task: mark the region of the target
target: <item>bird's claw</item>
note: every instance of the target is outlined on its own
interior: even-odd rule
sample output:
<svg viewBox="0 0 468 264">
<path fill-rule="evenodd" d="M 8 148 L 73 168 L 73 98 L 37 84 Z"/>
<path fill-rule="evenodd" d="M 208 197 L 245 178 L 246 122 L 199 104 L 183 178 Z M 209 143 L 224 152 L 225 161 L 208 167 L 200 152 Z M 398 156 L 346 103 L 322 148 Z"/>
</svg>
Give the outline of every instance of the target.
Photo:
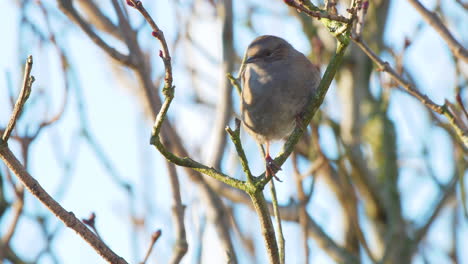
<svg viewBox="0 0 468 264">
<path fill-rule="evenodd" d="M 275 172 L 278 171 L 282 170 L 280 166 L 278 166 L 272 158 L 268 155 L 265 157 L 266 165 L 266 176 L 269 177 L 274 177 L 277 181 L 282 182 L 282 180 L 277 177 Z"/>
</svg>

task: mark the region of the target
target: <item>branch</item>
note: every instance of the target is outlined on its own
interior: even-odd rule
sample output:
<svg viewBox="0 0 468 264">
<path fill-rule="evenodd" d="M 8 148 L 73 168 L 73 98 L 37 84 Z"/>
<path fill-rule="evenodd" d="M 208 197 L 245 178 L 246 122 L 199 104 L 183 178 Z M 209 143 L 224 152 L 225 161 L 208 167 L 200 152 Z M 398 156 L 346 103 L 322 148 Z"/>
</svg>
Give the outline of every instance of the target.
<svg viewBox="0 0 468 264">
<path fill-rule="evenodd" d="M 299 217 L 299 225 L 301 226 L 303 239 L 302 243 L 304 248 L 304 255 L 306 262 L 309 258 L 310 252 L 308 244 L 308 228 L 307 217 L 308 219 L 307 210 L 307 204 L 308 200 L 304 192 L 303 185 L 303 178 L 299 172 L 297 156 L 294 152 L 292 157 L 293 161 L 292 160 L 293 166 L 294 175 L 297 191 L 297 197 L 299 205 L 298 211 Z M 315 184 L 317 176 L 313 176 L 312 183 Z M 311 185 L 310 196 L 311 197 L 314 189 Z M 311 174 L 303 174 L 307 176 Z M 314 161 L 314 166 L 316 163 Z"/>
<path fill-rule="evenodd" d="M 282 229 L 281 218 L 280 213 L 278 208 L 278 204 L 274 182 L 275 181 L 271 181 L 270 184 L 271 188 L 271 192 L 273 207 L 274 214 L 276 221 L 278 236 L 277 241 L 278 239 L 279 249 L 279 254 L 280 262 L 281 264 L 285 264 L 285 241 Z"/>
<path fill-rule="evenodd" d="M 122 40 L 122 36 L 119 27 L 113 24 L 113 23 L 101 10 L 97 5 L 97 2 L 92 0 L 82 0 L 76 2 L 80 5 L 80 9 L 87 15 L 88 22 L 89 20 L 95 27 L 101 31 L 111 35 L 117 39 Z"/>
<path fill-rule="evenodd" d="M 309 217 L 308 220 L 308 228 L 310 235 L 314 238 L 317 245 L 321 247 L 330 257 L 339 263 L 356 264 L 360 263 L 359 258 L 351 254 L 344 248 L 337 245 L 313 219 Z"/>
<path fill-rule="evenodd" d="M 138 10 L 149 24 L 153 30 L 152 35 L 159 40 L 162 47 L 162 51 L 160 51 L 159 55 L 162 59 L 164 64 L 165 70 L 165 80 L 164 78 L 165 85 L 163 90 L 163 94 L 165 89 L 168 93 L 173 92 L 174 87 L 172 87 L 172 80 L 173 82 L 172 74 L 172 70 L 171 59 L 168 46 L 163 33 L 143 6 L 141 1 L 133 0 L 128 0 L 127 3 L 128 5 L 133 7 Z"/>
<path fill-rule="evenodd" d="M 190 178 L 199 186 L 205 201 L 208 212 L 214 223 L 221 242 L 222 247 L 233 256 L 232 263 L 237 263 L 236 257 L 234 253 L 233 244 L 231 240 L 223 203 L 220 197 L 217 196 L 206 183 L 206 179 L 202 177 L 201 170 L 195 171 L 190 166 L 185 168 Z M 130 40 L 129 49 L 134 49 L 137 65 L 134 69 L 138 79 L 141 83 L 145 94 L 146 103 L 149 107 L 152 119 L 156 120 L 163 104 L 151 79 L 150 70 L 146 58 L 139 48 L 135 35 Z M 159 54 L 164 63 L 164 86 L 162 92 L 165 97 L 169 96 L 173 98 L 174 88 L 172 86 L 172 69 L 169 51 L 164 35 L 154 22 L 150 16 L 139 1 L 127 1 L 127 4 L 137 9 L 141 13 L 151 26 L 153 30 L 152 35 L 158 39 L 164 49 Z M 167 145 L 166 151 L 171 150 L 181 156 L 188 156 L 187 152 L 182 144 L 179 136 L 169 121 L 161 128 L 161 135 L 158 135 L 158 141 L 163 139 Z"/>
<path fill-rule="evenodd" d="M 459 177 L 456 172 L 452 179 L 445 187 L 443 193 L 437 202 L 430 208 L 434 208 L 432 212 L 425 222 L 425 224 L 415 232 L 413 243 L 415 245 L 419 245 L 419 243 L 426 235 L 436 218 L 437 218 L 444 207 L 451 199 L 455 197 L 455 190 Z"/>
<path fill-rule="evenodd" d="M 57 0 L 58 4 L 63 13 L 69 17 L 69 19 L 79 26 L 83 31 L 87 35 L 88 35 L 93 42 L 104 50 L 109 56 L 125 65 L 134 66 L 134 63 L 132 59 L 129 55 L 125 55 L 121 53 L 112 47 L 107 44 L 103 39 L 99 37 L 99 35 L 94 32 L 90 25 L 81 17 L 74 7 L 71 0 Z"/>
<path fill-rule="evenodd" d="M 462 0 L 455 0 L 458 4 L 466 10 L 468 10 L 468 3 L 463 3 Z"/>
<path fill-rule="evenodd" d="M 184 223 L 184 219 L 185 207 L 182 203 L 180 191 L 180 186 L 177 172 L 175 167 L 173 163 L 166 161 L 166 165 L 168 170 L 169 179 L 171 184 L 172 196 L 173 203 L 172 208 L 172 213 L 173 225 L 175 230 L 176 238 L 176 242 L 173 248 L 173 251 L 171 259 L 169 263 L 174 264 L 178 264 L 184 256 L 188 250 L 188 245 L 186 237 L 186 232 Z"/>
<path fill-rule="evenodd" d="M 24 204 L 24 190 L 23 186 L 16 186 L 12 181 L 12 187 L 15 193 L 16 199 L 12 206 L 13 208 L 13 217 L 10 225 L 6 230 L 3 236 L 0 240 L 0 250 L 4 250 L 8 247 L 10 242 L 14 235 L 19 223 L 20 218 L 23 212 Z M 10 172 L 7 169 L 7 178 L 11 178 Z M 0 260 L 2 259 L 2 255 L 0 252 Z"/>
<path fill-rule="evenodd" d="M 213 126 L 214 137 L 213 140 L 211 157 L 208 160 L 208 164 L 216 168 L 220 169 L 222 160 L 225 152 L 225 148 L 227 141 L 225 130 L 225 128 L 232 116 L 233 111 L 232 94 L 232 86 L 229 80 L 225 78 L 221 78 L 222 82 L 219 89 L 219 100 L 217 100 L 216 115 Z M 222 77 L 233 71 L 234 67 L 235 57 L 233 29 L 233 15 L 232 0 L 218 1 L 218 13 L 222 23 Z"/>
<path fill-rule="evenodd" d="M 331 20 L 348 24 L 349 22 L 350 24 L 350 19 L 347 18 L 342 16 L 330 13 L 324 10 L 322 10 L 315 6 L 312 2 L 304 0 L 297 0 L 299 1 L 291 0 L 284 0 L 285 3 L 290 6 L 298 9 L 298 11 L 302 11 L 308 15 L 319 19 L 324 19 Z"/>
<path fill-rule="evenodd" d="M 390 66 L 388 62 L 384 61 L 378 57 L 362 39 L 352 37 L 352 39 L 357 46 L 361 48 L 364 53 L 379 67 L 379 70 L 388 73 L 393 80 L 394 80 L 401 86 L 410 94 L 416 98 L 420 101 L 427 107 L 433 111 L 439 114 L 443 115 L 447 118 L 459 137 L 462 143 L 468 149 L 468 131 L 463 130 L 463 125 L 458 122 L 460 122 L 448 108 L 445 104 L 443 105 L 439 105 L 433 102 L 431 99 L 414 88 L 412 84 L 405 80 Z"/>
<path fill-rule="evenodd" d="M 172 75 L 171 60 L 165 39 L 163 33 L 157 26 L 147 12 L 140 1 L 128 0 L 127 4 L 135 8 L 142 14 L 153 29 L 153 36 L 159 40 L 163 48 L 159 55 L 163 60 L 165 68 L 165 84 L 162 92 L 165 98 L 164 102 L 159 112 L 156 117 L 152 132 L 150 143 L 155 146 L 164 157 L 171 162 L 177 165 L 193 169 L 212 177 L 235 188 L 242 190 L 248 193 L 259 216 L 263 235 L 267 249 L 269 259 L 271 263 L 279 263 L 279 255 L 273 226 L 271 220 L 267 204 L 263 195 L 263 188 L 269 179 L 263 176 L 263 179 L 252 184 L 252 180 L 245 182 L 236 179 L 222 173 L 213 168 L 206 166 L 187 157 L 178 157 L 167 149 L 161 141 L 160 134 L 163 122 L 166 117 L 167 112 L 174 97 L 175 88 L 172 84 Z M 337 52 L 330 63 L 318 89 L 319 90 L 309 107 L 306 116 L 306 122 L 310 122 L 313 116 L 322 102 L 340 63 L 349 42 L 349 25 L 342 27 L 344 25 L 338 22 L 332 30 L 339 40 Z M 303 132 L 301 125 L 295 130 L 288 143 L 286 153 L 283 152 L 277 159 L 283 159 L 281 165 L 285 161 L 298 141 Z M 341 29 L 337 33 L 336 29 Z"/>
<path fill-rule="evenodd" d="M 263 195 L 262 189 L 256 189 L 258 190 L 254 193 L 249 194 L 252 200 L 255 210 L 259 217 L 262 233 L 267 251 L 270 264 L 280 264 L 280 261 L 278 247 L 276 240 L 274 227 L 273 227 L 270 215 L 266 201 Z"/>
<path fill-rule="evenodd" d="M 124 259 L 117 255 L 82 222 L 71 212 L 67 211 L 43 189 L 41 185 L 29 174 L 25 168 L 11 151 L 8 146 L 7 141 L 3 140 L 9 138 L 9 135 L 13 129 L 20 112 L 26 102 L 31 89 L 32 77 L 29 77 L 32 65 L 32 58 L 31 56 L 27 59 L 25 78 L 24 85 L 19 97 L 20 98 L 15 106 L 10 122 L 0 142 L 0 157 L 6 165 L 18 178 L 31 194 L 35 196 L 40 201 L 58 218 L 68 227 L 72 229 L 90 245 L 94 248 L 96 252 L 110 263 L 124 264 L 128 263 Z"/>
<path fill-rule="evenodd" d="M 462 60 L 466 63 L 468 63 L 468 52 L 453 36 L 450 32 L 445 26 L 441 20 L 435 13 L 430 11 L 423 6 L 418 0 L 408 0 L 409 3 L 413 5 L 413 6 L 422 16 L 425 21 L 435 29 L 444 40 L 447 44 L 454 56 Z"/>
<path fill-rule="evenodd" d="M 242 89 L 240 84 L 237 78 L 235 78 L 230 72 L 229 74 L 228 72 L 227 77 L 230 81 L 233 86 L 235 87 L 237 92 L 240 97 L 242 90 Z"/>
<path fill-rule="evenodd" d="M 174 95 L 166 92 L 166 97 L 161 109 L 157 116 L 153 128 L 150 143 L 155 146 L 162 155 L 169 161 L 177 165 L 190 168 L 214 178 L 237 189 L 245 190 L 245 186 L 244 182 L 231 177 L 212 168 L 195 161 L 188 157 L 184 157 L 182 158 L 177 156 L 171 152 L 165 147 L 161 141 L 160 135 L 161 128 Z"/>
<path fill-rule="evenodd" d="M 50 211 L 68 227 L 72 229 L 90 245 L 103 258 L 110 263 L 115 264 L 126 264 L 126 261 L 115 253 L 76 217 L 73 213 L 66 210 L 44 190 L 40 184 L 28 173 L 4 142 L 0 146 L 0 157 L 7 166 L 19 179 L 32 195 L 33 195 Z"/>
<path fill-rule="evenodd" d="M 248 183 L 252 183 L 254 179 L 249 167 L 247 158 L 242 146 L 240 138 L 240 125 L 241 121 L 240 120 L 236 118 L 235 121 L 236 126 L 234 132 L 231 128 L 227 127 L 226 128 L 227 133 L 230 135 L 231 139 L 234 144 L 240 160 L 242 168 L 243 168 L 245 175 L 246 173 L 247 181 Z"/>
<path fill-rule="evenodd" d="M 175 88 L 172 84 L 173 79 L 172 74 L 171 58 L 164 35 L 147 12 L 140 1 L 129 0 L 127 4 L 137 9 L 144 17 L 153 29 L 153 36 L 157 38 L 161 44 L 163 49 L 159 54 L 163 61 L 165 69 L 165 75 L 163 91 L 163 95 L 165 96 L 165 100 L 156 118 L 153 128 L 150 143 L 155 146 L 164 157 L 169 161 L 177 165 L 190 168 L 219 180 L 233 187 L 240 189 L 244 189 L 244 182 L 231 177 L 218 171 L 211 167 L 206 166 L 187 157 L 182 158 L 175 155 L 166 148 L 161 141 L 160 134 L 163 122 L 166 118 L 167 112 L 174 97 Z"/>
<path fill-rule="evenodd" d="M 20 115 L 22 111 L 23 107 L 31 92 L 31 86 L 34 81 L 34 77 L 30 75 L 32 68 L 33 62 L 33 58 L 30 54 L 27 59 L 26 63 L 22 87 L 18 98 L 15 104 L 13 112 L 11 116 L 7 127 L 3 134 L 2 140 L 5 144 L 8 140 L 14 127 L 15 127 L 16 122 Z"/>
<path fill-rule="evenodd" d="M 155 244 L 158 240 L 160 237 L 162 233 L 161 230 L 158 230 L 154 232 L 151 237 L 151 241 L 146 254 L 143 261 L 139 263 L 142 264 L 146 264 L 146 263 L 148 259 L 151 254 L 152 251 Z"/>
</svg>

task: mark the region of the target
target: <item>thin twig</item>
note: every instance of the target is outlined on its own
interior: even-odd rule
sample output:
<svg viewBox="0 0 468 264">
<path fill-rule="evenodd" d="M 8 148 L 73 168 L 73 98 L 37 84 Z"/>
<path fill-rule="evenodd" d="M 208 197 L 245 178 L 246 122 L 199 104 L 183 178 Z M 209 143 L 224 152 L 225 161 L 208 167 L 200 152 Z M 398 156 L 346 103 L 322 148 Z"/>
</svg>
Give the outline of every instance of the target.
<svg viewBox="0 0 468 264">
<path fill-rule="evenodd" d="M 439 199 L 432 208 L 434 208 L 425 222 L 425 224 L 416 231 L 413 241 L 414 241 L 414 245 L 419 245 L 419 241 L 421 241 L 426 235 L 430 227 L 444 207 L 449 201 L 455 197 L 455 193 L 454 191 L 456 186 L 459 179 L 458 175 L 455 173 L 451 180 L 445 187 L 442 194 Z"/>
<path fill-rule="evenodd" d="M 103 12 L 106 9 L 102 9 L 98 6 L 96 1 L 88 0 L 82 0 L 77 2 L 80 6 L 80 10 L 83 10 L 84 13 L 86 13 L 88 20 L 93 26 L 101 31 L 111 35 L 117 39 L 123 40 L 121 33 L 119 29 Z"/>
<path fill-rule="evenodd" d="M 159 55 L 162 59 L 164 64 L 165 70 L 165 80 L 164 78 L 165 86 L 163 92 L 164 94 L 164 90 L 168 91 L 169 89 L 173 89 L 172 84 L 173 79 L 172 75 L 172 71 L 171 58 L 168 46 L 163 32 L 157 25 L 152 18 L 148 13 L 141 2 L 136 0 L 127 0 L 127 4 L 137 9 L 143 16 L 153 30 L 152 35 L 159 40 L 162 47 L 162 51 L 160 51 Z"/>
<path fill-rule="evenodd" d="M 463 3 L 462 0 L 455 0 L 458 4 L 466 10 L 468 10 L 468 3 Z"/>
<path fill-rule="evenodd" d="M 264 196 L 262 190 L 264 189 L 257 189 L 256 193 L 249 193 L 256 212 L 259 218 L 263 237 L 267 251 L 269 262 L 271 264 L 280 264 L 280 259 L 277 241 L 276 242 L 275 230 L 273 226 L 267 204 Z"/>
<path fill-rule="evenodd" d="M 308 220 L 308 229 L 311 236 L 315 239 L 315 243 L 319 246 L 333 259 L 338 263 L 355 264 L 361 263 L 358 257 L 354 255 L 349 253 L 346 249 L 336 244 L 325 232 L 320 226 L 319 224 L 309 217 Z"/>
<path fill-rule="evenodd" d="M 147 261 L 152 252 L 153 248 L 155 244 L 158 240 L 162 233 L 161 230 L 158 230 L 154 232 L 151 237 L 151 241 L 145 256 L 144 259 L 140 264 L 145 264 Z"/>
<path fill-rule="evenodd" d="M 453 113 L 450 111 L 446 105 L 439 105 L 433 102 L 431 99 L 414 88 L 412 84 L 405 80 L 390 66 L 388 62 L 384 61 L 376 55 L 366 43 L 362 39 L 356 38 L 352 38 L 355 44 L 362 49 L 362 50 L 374 63 L 378 65 L 380 71 L 386 72 L 393 79 L 409 93 L 423 103 L 427 107 L 433 111 L 446 117 L 458 135 L 462 143 L 466 147 L 468 147 L 468 131 L 463 130 L 463 127 L 455 117 Z"/>
<path fill-rule="evenodd" d="M 331 14 L 337 14 L 336 4 L 337 6 L 336 0 L 325 0 L 325 6 L 327 11 Z"/>
<path fill-rule="evenodd" d="M 236 118 L 235 120 L 235 124 L 236 126 L 234 132 L 231 128 L 227 127 L 226 126 L 226 130 L 230 136 L 231 139 L 234 144 L 240 160 L 243 169 L 245 174 L 246 174 L 248 184 L 249 183 L 253 183 L 254 178 L 251 172 L 249 167 L 247 158 L 242 146 L 240 139 L 240 125 L 241 121 L 240 120 Z"/>
<path fill-rule="evenodd" d="M 99 239 L 103 240 L 98 231 L 95 224 L 96 222 L 96 215 L 93 211 L 87 219 L 82 219 L 83 223 L 85 224 L 93 230 Z"/>
<path fill-rule="evenodd" d="M 304 251 L 304 263 L 308 263 L 309 256 L 308 235 L 308 230 L 307 211 L 306 207 L 309 200 L 309 198 L 305 195 L 303 187 L 303 179 L 304 177 L 300 174 L 298 166 L 298 162 L 296 154 L 293 153 L 292 158 L 293 168 L 295 179 L 297 191 L 298 200 L 299 204 L 299 223 L 302 229 L 303 241 L 302 240 Z M 313 187 L 309 193 L 312 194 Z M 315 183 L 315 176 L 312 182 Z M 314 164 L 318 164 L 315 161 Z M 324 158 L 322 164 L 325 160 Z M 308 175 L 310 174 L 305 174 Z"/>
<path fill-rule="evenodd" d="M 177 165 L 190 168 L 219 180 L 238 189 L 243 189 L 244 185 L 243 182 L 231 177 L 216 170 L 193 160 L 187 157 L 182 158 L 175 155 L 166 148 L 161 141 L 160 132 L 169 107 L 174 97 L 175 87 L 172 83 L 173 81 L 171 59 L 167 43 L 163 33 L 148 13 L 141 2 L 142 1 L 128 0 L 127 3 L 129 6 L 133 7 L 139 11 L 150 25 L 153 30 L 152 35 L 159 40 L 163 49 L 159 55 L 163 61 L 165 69 L 165 73 L 163 93 L 165 97 L 165 100 L 159 112 L 156 117 L 151 136 L 150 143 L 155 146 L 165 158 Z"/>
<path fill-rule="evenodd" d="M 17 187 L 13 185 L 13 187 L 15 191 L 16 200 L 12 206 L 13 207 L 13 211 L 12 213 L 13 215 L 10 226 L 7 228 L 3 236 L 1 237 L 0 242 L 0 249 L 4 249 L 10 242 L 17 229 L 18 224 L 22 213 L 23 213 L 24 203 L 24 188 L 17 188 Z"/>
<path fill-rule="evenodd" d="M 193 164 L 190 159 L 180 157 L 187 157 L 188 153 L 181 141 L 182 141 L 177 132 L 172 126 L 170 122 L 165 122 L 164 126 L 160 126 L 153 132 L 151 141 L 167 160 L 171 160 L 170 156 L 180 158 L 179 161 L 184 160 L 182 161 L 186 166 L 172 162 L 175 164 L 184 167 L 191 180 L 198 184 L 206 202 L 209 215 L 211 215 L 221 242 L 222 247 L 233 256 L 232 260 L 234 264 L 237 262 L 227 224 L 228 222 L 225 216 L 223 202 L 205 182 L 209 181 L 202 177 L 202 173 L 210 174 L 215 178 L 225 178 L 226 175 L 219 172 L 214 169 L 199 163 Z M 140 49 L 136 39 L 132 39 L 129 48 L 134 48 L 134 52 L 137 63 L 135 70 L 139 81 L 142 85 L 145 96 L 145 102 L 150 110 L 151 116 L 154 120 L 159 120 L 161 125 L 166 113 L 162 114 L 163 109 L 167 110 L 174 95 L 175 88 L 172 84 L 172 72 L 171 59 L 165 37 L 149 15 L 140 1 L 132 1 L 128 0 L 127 4 L 137 9 L 151 26 L 153 30 L 152 35 L 160 41 L 163 50 L 159 52 L 159 56 L 163 59 L 164 67 L 164 85 L 162 92 L 166 99 L 164 105 L 161 101 L 152 81 L 149 67 L 146 59 Z M 193 166 L 198 166 L 198 169 L 193 169 Z M 234 184 L 240 183 L 234 179 Z M 167 147 L 161 143 L 163 140 Z M 173 155 L 174 151 L 179 156 Z M 189 163 L 184 163 L 188 159 Z"/>
<path fill-rule="evenodd" d="M 275 188 L 274 181 L 270 181 L 271 192 L 274 215 L 274 216 L 276 220 L 276 227 L 278 235 L 277 236 L 279 251 L 280 264 L 285 264 L 285 241 L 282 229 L 281 218 L 280 213 L 278 207 L 278 202 L 276 194 L 276 190 Z"/>
<path fill-rule="evenodd" d="M 240 84 L 238 79 L 234 77 L 230 72 L 229 74 L 228 72 L 227 77 L 230 81 L 233 86 L 235 87 L 237 92 L 240 97 L 242 92 L 241 84 Z"/>
<path fill-rule="evenodd" d="M 11 116 L 7 127 L 4 132 L 2 138 L 3 142 L 7 142 L 10 136 L 12 131 L 16 124 L 16 122 L 20 115 L 24 106 L 26 101 L 31 93 L 31 87 L 34 80 L 34 76 L 30 76 L 32 68 L 33 62 L 33 58 L 30 54 L 27 59 L 26 63 L 22 87 L 18 98 L 16 102 Z"/>
<path fill-rule="evenodd" d="M 165 100 L 155 120 L 150 141 L 160 152 L 167 159 L 175 164 L 193 169 L 208 175 L 236 188 L 246 191 L 250 196 L 259 217 L 270 263 L 279 263 L 279 254 L 274 231 L 266 202 L 262 190 L 269 179 L 264 177 L 260 182 L 254 184 L 254 185 L 240 181 L 186 157 L 182 158 L 177 156 L 168 150 L 162 143 L 159 135 L 165 118 L 170 105 L 174 97 L 174 86 L 172 86 L 172 75 L 170 57 L 166 42 L 164 36 L 144 8 L 140 1 L 126 1 L 131 6 L 139 10 L 153 29 L 153 36 L 159 39 L 164 49 L 159 53 L 164 62 L 166 75 L 163 91 Z M 336 35 L 340 39 L 336 55 L 330 64 L 317 93 L 316 102 L 310 108 L 310 113 L 307 117 L 309 121 L 322 102 L 328 88 L 349 42 L 349 29 L 347 26 L 344 30 Z M 284 162 L 302 133 L 302 129 L 296 129 L 289 141 L 288 149 L 289 153 L 283 153 L 283 156 L 279 156 L 280 159 L 284 158 Z"/>
<path fill-rule="evenodd" d="M 59 219 L 68 227 L 72 229 L 90 245 L 94 248 L 97 253 L 110 263 L 115 264 L 122 264 L 127 263 L 124 259 L 116 254 L 106 245 L 71 212 L 66 210 L 44 190 L 40 184 L 27 172 L 23 166 L 11 151 L 6 144 L 0 144 L 0 157 L 4 162 L 13 172 L 28 190 L 33 195 Z"/>
<path fill-rule="evenodd" d="M 320 19 L 327 19 L 344 23 L 348 23 L 351 21 L 347 18 L 339 15 L 329 13 L 326 11 L 320 9 L 313 4 L 308 0 L 284 0 L 284 2 L 288 5 L 292 7 L 294 7 L 312 17 L 314 17 Z"/>
<path fill-rule="evenodd" d="M 212 154 L 208 162 L 208 164 L 216 168 L 221 168 L 221 162 L 225 153 L 225 147 L 227 143 L 225 128 L 232 116 L 233 111 L 232 92 L 232 86 L 229 80 L 225 78 L 222 78 L 222 82 L 218 90 L 220 94 L 217 101 L 216 114 L 213 126 L 213 132 L 214 136 L 212 142 Z M 222 75 L 226 75 L 233 71 L 235 58 L 233 26 L 233 0 L 224 0 L 222 1 L 218 1 L 218 15 L 222 22 L 222 64 Z"/>
<path fill-rule="evenodd" d="M 358 6 L 356 11 L 357 19 L 356 25 L 354 29 L 355 30 L 354 33 L 355 35 L 360 37 L 362 33 L 362 31 L 364 27 L 365 20 L 365 16 L 366 16 L 369 4 L 369 1 L 363 1 L 365 2 L 359 1 L 358 2 Z"/>
<path fill-rule="evenodd" d="M 435 13 L 430 11 L 423 6 L 420 1 L 416 0 L 408 0 L 409 3 L 413 5 L 413 6 L 422 16 L 425 21 L 435 29 L 442 38 L 447 44 L 454 56 L 460 59 L 466 63 L 468 63 L 468 52 L 453 36 L 441 20 Z"/>
<path fill-rule="evenodd" d="M 68 227 L 72 229 L 86 241 L 90 245 L 94 248 L 96 252 L 110 263 L 127 263 L 124 259 L 117 255 L 90 230 L 71 212 L 66 211 L 56 200 L 51 197 L 33 177 L 29 174 L 25 168 L 11 151 L 4 139 L 8 139 L 10 134 L 13 129 L 20 112 L 26 102 L 30 92 L 33 79 L 30 75 L 32 64 L 32 58 L 30 55 L 27 62 L 25 77 L 20 95 L 19 105 L 15 105 L 15 109 L 10 119 L 10 123 L 7 128 L 6 132 L 0 143 L 0 157 L 6 165 L 18 178 L 29 191 L 33 195 L 40 201 Z"/>
<path fill-rule="evenodd" d="M 171 259 L 168 263 L 174 264 L 178 264 L 182 259 L 185 255 L 188 249 L 188 245 L 186 237 L 186 232 L 184 222 L 185 207 L 182 203 L 182 200 L 180 190 L 179 178 L 174 164 L 166 160 L 166 164 L 171 187 L 173 204 L 172 207 L 172 214 L 173 224 L 175 231 L 176 241 L 173 247 L 173 251 Z"/>
<path fill-rule="evenodd" d="M 117 50 L 104 41 L 92 28 L 79 14 L 76 9 L 75 9 L 71 0 L 58 0 L 58 5 L 62 12 L 66 15 L 83 30 L 84 33 L 88 35 L 93 42 L 105 51 L 109 56 L 125 65 L 129 66 L 134 67 L 135 64 L 131 56 L 122 54 Z"/>
</svg>

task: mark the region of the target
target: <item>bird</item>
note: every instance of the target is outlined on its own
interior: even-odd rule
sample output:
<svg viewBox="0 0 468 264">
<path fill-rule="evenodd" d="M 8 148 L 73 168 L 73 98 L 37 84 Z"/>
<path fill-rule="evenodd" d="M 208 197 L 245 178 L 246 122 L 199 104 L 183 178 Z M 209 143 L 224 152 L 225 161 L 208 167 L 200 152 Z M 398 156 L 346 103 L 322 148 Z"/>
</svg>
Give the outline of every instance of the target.
<svg viewBox="0 0 468 264">
<path fill-rule="evenodd" d="M 244 129 L 260 144 L 266 144 L 265 159 L 267 176 L 273 176 L 278 180 L 274 172 L 280 170 L 280 166 L 276 165 L 270 155 L 270 142 L 280 140 L 291 134 L 296 124 L 302 126 L 302 116 L 308 103 L 314 95 L 321 80 L 320 69 L 309 60 L 304 54 L 297 50 L 288 42 L 282 38 L 270 35 L 264 35 L 256 38 L 248 46 L 240 74 L 242 87 L 241 96 L 241 117 Z"/>
</svg>

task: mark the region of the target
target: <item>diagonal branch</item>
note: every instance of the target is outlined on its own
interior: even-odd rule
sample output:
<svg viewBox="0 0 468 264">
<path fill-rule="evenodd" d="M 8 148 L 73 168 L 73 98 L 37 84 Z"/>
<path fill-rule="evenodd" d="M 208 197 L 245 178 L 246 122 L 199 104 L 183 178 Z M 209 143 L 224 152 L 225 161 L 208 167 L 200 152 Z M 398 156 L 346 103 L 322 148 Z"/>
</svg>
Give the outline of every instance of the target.
<svg viewBox="0 0 468 264">
<path fill-rule="evenodd" d="M 466 63 L 468 63 L 468 51 L 457 41 L 446 27 L 441 20 L 435 13 L 430 11 L 423 6 L 420 1 L 416 0 L 408 0 L 409 3 L 422 15 L 423 19 L 437 31 L 442 38 L 447 44 L 454 56 L 462 60 Z"/>
<path fill-rule="evenodd" d="M 379 67 L 381 71 L 388 73 L 393 80 L 394 80 L 401 86 L 410 94 L 420 101 L 427 107 L 438 114 L 443 115 L 447 118 L 452 126 L 459 137 L 463 145 L 468 149 L 468 131 L 464 130 L 463 125 L 458 122 L 460 122 L 444 103 L 444 105 L 439 105 L 434 102 L 428 97 L 417 90 L 415 88 L 411 83 L 407 81 L 400 75 L 390 66 L 388 62 L 384 61 L 375 54 L 371 49 L 362 39 L 358 38 L 351 38 L 357 46 L 361 48 L 364 53 Z"/>
<path fill-rule="evenodd" d="M 153 250 L 155 244 L 158 240 L 160 237 L 162 233 L 161 230 L 156 230 L 158 231 L 153 232 L 153 235 L 152 233 L 150 244 L 143 260 L 140 264 L 146 264 Z"/>
<path fill-rule="evenodd" d="M 82 29 L 84 33 L 88 35 L 93 42 L 100 47 L 110 56 L 114 59 L 124 64 L 124 65 L 133 66 L 134 62 L 129 55 L 125 55 L 121 53 L 114 48 L 108 45 L 91 27 L 85 20 L 81 17 L 73 6 L 72 0 L 58 0 L 59 7 L 65 15 Z"/>
<path fill-rule="evenodd" d="M 124 259 L 115 253 L 95 234 L 71 212 L 66 210 L 53 198 L 46 192 L 36 179 L 31 176 L 9 148 L 6 140 L 13 129 L 20 112 L 26 102 L 31 89 L 32 77 L 29 77 L 32 65 L 32 57 L 30 56 L 27 61 L 25 77 L 25 83 L 29 83 L 27 85 L 23 85 L 23 88 L 20 94 L 19 99 L 11 118 L 6 132 L 0 141 L 0 157 L 6 165 L 18 178 L 29 191 L 33 195 L 40 201 L 58 218 L 68 227 L 72 229 L 90 245 L 94 248 L 96 252 L 110 263 L 124 264 L 128 263 Z"/>
</svg>

